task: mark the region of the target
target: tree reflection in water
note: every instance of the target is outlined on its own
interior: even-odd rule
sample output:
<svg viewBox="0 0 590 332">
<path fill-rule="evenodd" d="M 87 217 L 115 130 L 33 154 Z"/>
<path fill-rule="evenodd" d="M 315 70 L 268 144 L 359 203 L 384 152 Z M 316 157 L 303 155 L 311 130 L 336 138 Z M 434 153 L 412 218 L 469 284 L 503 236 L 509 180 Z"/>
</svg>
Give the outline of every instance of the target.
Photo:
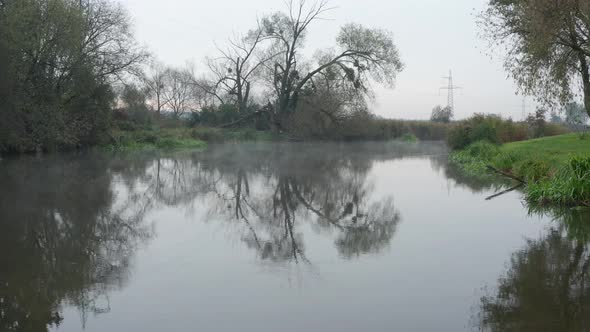
<svg viewBox="0 0 590 332">
<path fill-rule="evenodd" d="M 555 217 L 556 224 L 540 239 L 527 241 L 525 248 L 513 254 L 507 271 L 499 280 L 495 292 L 481 298 L 476 321 L 481 331 L 590 331 L 590 250 L 589 246 L 590 232 L 588 225 L 590 218 L 590 212 L 582 210 L 569 210 L 567 211 L 545 211 Z"/>
<path fill-rule="evenodd" d="M 151 236 L 151 228 L 142 221 L 146 209 L 132 202 L 117 202 L 117 196 L 113 189 L 106 159 L 90 159 L 71 157 L 65 160 L 39 160 L 28 158 L 12 163 L 5 163 L 0 178 L 5 195 L 0 196 L 0 281 L 0 331 L 46 331 L 48 326 L 59 325 L 62 319 L 59 311 L 62 304 L 73 305 L 81 309 L 81 313 L 101 313 L 109 310 L 107 292 L 113 288 L 121 287 L 126 281 L 134 250 L 144 240 Z"/>
<path fill-rule="evenodd" d="M 563 209 L 528 206 L 531 215 L 548 216 L 553 220 L 553 224 L 540 239 L 527 241 L 524 248 L 512 254 L 507 271 L 500 277 L 496 286 L 484 296 L 480 300 L 476 307 L 473 322 L 476 328 L 482 331 L 590 331 L 590 246 L 590 209 Z M 475 193 L 492 190 L 500 191 L 514 185 L 511 181 L 499 180 L 493 176 L 476 177 L 468 176 L 448 163 L 446 157 L 431 158 L 431 166 L 438 171 L 443 171 L 446 177 L 453 180 L 457 186 L 464 187 Z"/>
<path fill-rule="evenodd" d="M 200 206 L 208 206 L 210 215 L 240 226 L 245 231 L 241 236 L 246 246 L 255 250 L 260 259 L 270 262 L 307 262 L 302 227 L 302 223 L 309 223 L 318 231 L 337 232 L 335 247 L 344 258 L 378 252 L 388 245 L 401 218 L 390 197 L 378 199 L 372 195 L 373 187 L 367 176 L 374 162 L 422 154 L 439 154 L 445 152 L 441 145 L 424 144 L 372 145 L 308 145 L 274 144 L 268 145 L 216 147 L 206 153 L 176 153 L 168 155 L 137 154 L 121 156 L 89 154 L 6 160 L 1 165 L 0 184 L 6 194 L 0 197 L 0 331 L 43 331 L 62 322 L 61 309 L 64 305 L 77 307 L 84 317 L 89 313 L 97 314 L 110 311 L 108 293 L 126 284 L 131 263 L 137 247 L 153 236 L 153 229 L 145 217 L 150 211 L 165 206 L 190 210 Z"/>
</svg>

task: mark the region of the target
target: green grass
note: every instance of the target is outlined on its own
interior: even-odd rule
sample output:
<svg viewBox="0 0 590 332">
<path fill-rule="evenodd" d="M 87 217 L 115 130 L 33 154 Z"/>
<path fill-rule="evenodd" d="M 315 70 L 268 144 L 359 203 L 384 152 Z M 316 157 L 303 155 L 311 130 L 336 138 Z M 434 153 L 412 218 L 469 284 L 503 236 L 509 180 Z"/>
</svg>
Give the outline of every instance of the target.
<svg viewBox="0 0 590 332">
<path fill-rule="evenodd" d="M 568 134 L 566 135 L 556 136 L 511 143 L 500 146 L 485 142 L 477 142 L 451 155 L 450 160 L 468 174 L 475 176 L 489 176 L 488 165 L 504 171 L 527 181 L 526 193 L 528 202 L 542 204 L 571 205 L 581 205 L 590 206 L 590 137 L 583 138 L 577 134 Z"/>
<path fill-rule="evenodd" d="M 208 144 L 202 140 L 191 137 L 190 133 L 185 128 L 169 128 L 167 129 L 145 130 L 123 131 L 117 131 L 112 134 L 114 142 L 103 147 L 103 149 L 113 151 L 127 151 L 150 150 L 163 150 L 192 149 L 205 148 Z"/>
<path fill-rule="evenodd" d="M 414 134 L 410 133 L 405 133 L 407 134 L 402 135 L 399 140 L 400 140 L 404 142 L 414 143 L 419 141 L 419 140 Z"/>
<path fill-rule="evenodd" d="M 156 128 L 125 130 L 117 130 L 112 133 L 113 140 L 110 144 L 103 146 L 103 149 L 115 151 L 158 150 L 188 149 L 203 148 L 210 143 L 238 142 L 253 141 L 271 141 L 280 139 L 268 131 L 259 131 L 252 129 L 224 129 L 208 127 L 202 127 L 190 128 L 186 127 L 166 128 Z"/>
<path fill-rule="evenodd" d="M 578 134 L 567 134 L 565 135 L 555 136 L 510 143 L 503 145 L 500 150 L 503 153 L 534 155 L 541 157 L 551 166 L 556 168 L 564 164 L 572 157 L 579 155 L 583 155 L 590 156 L 590 137 L 583 138 Z"/>
</svg>

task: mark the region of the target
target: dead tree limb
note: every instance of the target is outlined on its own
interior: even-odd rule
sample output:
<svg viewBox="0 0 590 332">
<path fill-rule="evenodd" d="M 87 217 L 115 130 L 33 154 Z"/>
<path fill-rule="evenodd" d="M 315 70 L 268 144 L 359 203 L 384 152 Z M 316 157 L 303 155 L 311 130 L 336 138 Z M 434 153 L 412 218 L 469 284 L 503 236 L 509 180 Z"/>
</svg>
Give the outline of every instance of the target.
<svg viewBox="0 0 590 332">
<path fill-rule="evenodd" d="M 525 184 L 521 183 L 511 188 L 495 194 L 486 198 L 486 200 L 491 200 L 498 197 L 516 190 L 524 186 L 524 185 Z"/>
<path fill-rule="evenodd" d="M 487 168 L 489 170 L 499 174 L 503 176 L 517 181 L 524 185 L 526 185 L 527 184 L 525 180 L 523 179 L 506 172 L 500 170 L 488 165 Z"/>
</svg>

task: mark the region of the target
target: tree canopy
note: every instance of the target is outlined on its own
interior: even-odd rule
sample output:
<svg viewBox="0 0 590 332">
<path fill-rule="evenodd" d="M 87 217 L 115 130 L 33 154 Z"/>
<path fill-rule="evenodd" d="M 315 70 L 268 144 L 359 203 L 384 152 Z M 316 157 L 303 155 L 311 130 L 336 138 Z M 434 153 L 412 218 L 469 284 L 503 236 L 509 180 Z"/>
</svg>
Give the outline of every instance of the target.
<svg viewBox="0 0 590 332">
<path fill-rule="evenodd" d="M 506 51 L 505 66 L 524 93 L 535 95 L 545 102 L 549 103 L 560 102 L 564 104 L 572 99 L 572 95 L 582 93 L 587 114 L 590 114 L 590 68 L 588 63 L 590 54 L 590 2 L 575 0 L 490 0 L 487 8 L 480 17 L 480 24 L 487 39 L 497 46 L 504 46 Z"/>
</svg>

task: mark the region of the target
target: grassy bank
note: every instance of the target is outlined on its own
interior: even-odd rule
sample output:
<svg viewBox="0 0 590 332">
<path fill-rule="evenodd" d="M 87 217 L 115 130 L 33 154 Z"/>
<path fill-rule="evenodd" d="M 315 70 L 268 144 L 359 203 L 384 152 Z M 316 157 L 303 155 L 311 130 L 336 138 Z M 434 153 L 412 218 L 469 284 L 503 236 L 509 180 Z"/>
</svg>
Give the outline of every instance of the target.
<svg viewBox="0 0 590 332">
<path fill-rule="evenodd" d="M 136 130 L 117 130 L 112 132 L 112 138 L 110 143 L 102 146 L 103 149 L 115 151 L 127 151 L 161 149 L 169 150 L 176 149 L 186 149 L 205 148 L 208 144 L 230 142 L 259 141 L 271 141 L 277 138 L 269 132 L 258 131 L 251 129 L 241 129 L 235 130 L 201 127 L 192 128 L 182 127 L 175 128 L 156 128 Z"/>
<path fill-rule="evenodd" d="M 474 176 L 490 176 L 489 166 L 521 180 L 526 183 L 525 195 L 529 202 L 544 205 L 551 204 L 569 206 L 590 206 L 590 137 L 583 138 L 576 134 L 563 135 L 510 143 L 500 146 L 483 141 L 474 143 L 451 155 L 451 161 L 456 164 L 464 171 Z"/>
</svg>

